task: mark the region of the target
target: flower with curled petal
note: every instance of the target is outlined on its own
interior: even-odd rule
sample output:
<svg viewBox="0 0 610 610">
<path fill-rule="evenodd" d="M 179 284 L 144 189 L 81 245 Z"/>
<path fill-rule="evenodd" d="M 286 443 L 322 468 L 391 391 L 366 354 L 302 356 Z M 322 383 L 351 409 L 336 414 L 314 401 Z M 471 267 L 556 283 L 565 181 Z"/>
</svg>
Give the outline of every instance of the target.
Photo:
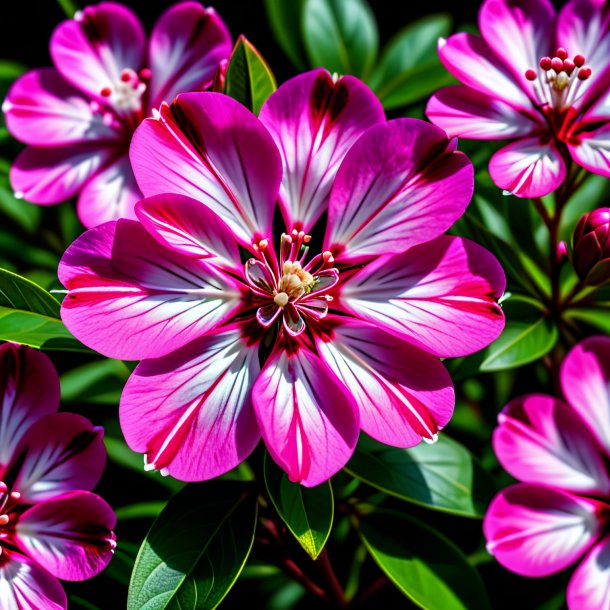
<svg viewBox="0 0 610 610">
<path fill-rule="evenodd" d="M 128 152 L 132 135 L 138 124 L 165 100 L 170 101 L 180 92 L 198 90 L 211 81 L 220 62 L 228 58 L 231 52 L 231 40 L 227 28 L 213 9 L 206 9 L 198 2 L 188 1 L 174 5 L 161 16 L 153 28 L 148 45 L 141 21 L 126 7 L 113 1 L 87 7 L 57 27 L 51 39 L 50 51 L 55 67 L 32 70 L 17 80 L 10 90 L 3 104 L 7 127 L 14 137 L 29 145 L 16 159 L 11 169 L 10 179 L 17 196 L 30 202 L 45 205 L 58 203 L 78 195 L 77 215 L 85 226 L 90 227 L 121 217 L 135 218 L 133 207 L 142 196 L 129 165 Z"/>
<path fill-rule="evenodd" d="M 146 455 L 146 465 L 184 480 L 210 479 L 233 468 L 253 450 L 262 435 L 272 457 L 288 472 L 290 479 L 311 487 L 327 479 L 346 463 L 354 449 L 360 428 L 382 442 L 403 447 L 434 439 L 452 415 L 454 396 L 450 377 L 438 358 L 472 353 L 493 341 L 505 323 L 497 301 L 504 289 L 504 274 L 492 254 L 469 240 L 442 235 L 465 210 L 473 191 L 473 166 L 438 127 L 410 118 L 386 122 L 380 103 L 365 85 L 349 75 L 335 80 L 324 70 L 314 70 L 287 81 L 265 103 L 258 118 L 234 100 L 220 93 L 184 93 L 137 129 L 130 152 L 134 173 L 146 198 L 135 206 L 139 222 L 124 220 L 108 223 L 84 234 L 65 252 L 58 274 L 68 293 L 61 308 L 64 322 L 79 339 L 107 356 L 142 360 L 127 383 L 120 405 L 121 424 L 129 447 Z M 285 229 L 274 239 L 274 224 L 283 223 Z"/>
<path fill-rule="evenodd" d="M 33 349 L 6 343 L 0 347 L 0 609 L 66 610 L 67 606 L 66 594 L 57 579 L 72 581 L 88 579 L 102 570 L 110 560 L 115 547 L 115 537 L 112 531 L 116 521 L 114 513 L 104 500 L 89 491 L 96 485 L 103 471 L 106 456 L 101 430 L 79 415 L 70 413 L 57 413 L 60 393 L 58 376 L 47 356 Z"/>
</svg>

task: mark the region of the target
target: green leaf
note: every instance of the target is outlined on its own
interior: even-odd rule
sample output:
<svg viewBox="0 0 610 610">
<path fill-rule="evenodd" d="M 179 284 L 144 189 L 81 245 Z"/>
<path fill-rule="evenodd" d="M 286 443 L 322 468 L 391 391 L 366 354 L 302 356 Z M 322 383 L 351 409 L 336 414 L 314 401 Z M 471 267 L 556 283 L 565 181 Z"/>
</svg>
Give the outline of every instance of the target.
<svg viewBox="0 0 610 610">
<path fill-rule="evenodd" d="M 488 610 L 490 606 L 482 580 L 458 547 L 426 524 L 404 514 L 387 511 L 376 511 L 362 516 L 360 524 L 360 535 L 367 549 L 380 568 L 400 591 L 424 610 Z"/>
<path fill-rule="evenodd" d="M 299 71 L 304 71 L 307 67 L 307 63 L 301 35 L 301 26 L 303 11 L 304 0 L 265 0 L 264 4 L 272 31 L 277 42 L 284 52 Z"/>
<path fill-rule="evenodd" d="M 580 323 L 584 323 L 605 334 L 610 334 L 610 303 L 599 303 L 588 307 L 570 308 L 564 314 L 566 319 Z"/>
<path fill-rule="evenodd" d="M 468 517 L 482 517 L 495 491 L 492 479 L 466 448 L 443 433 L 433 445 L 424 443 L 408 449 L 403 449 L 385 446 L 367 437 L 362 436 L 355 453 L 345 468 L 352 475 L 381 491 L 410 502 L 440 511 Z"/>
<path fill-rule="evenodd" d="M 118 521 L 156 518 L 166 505 L 167 503 L 163 501 L 153 501 L 147 502 L 137 503 L 117 508 L 115 512 Z"/>
<path fill-rule="evenodd" d="M 68 371 L 61 376 L 61 397 L 62 403 L 71 402 L 76 402 L 88 404 L 107 404 L 118 405 L 122 390 L 129 375 L 129 370 L 123 361 L 104 359 L 77 367 Z"/>
<path fill-rule="evenodd" d="M 410 24 L 402 30 L 388 43 L 369 81 L 369 85 L 376 93 L 387 110 L 398 108 L 427 97 L 438 88 L 452 83 L 453 79 L 438 59 L 437 46 L 439 37 L 446 37 L 451 29 L 452 21 L 449 15 L 439 14 L 425 17 Z"/>
<path fill-rule="evenodd" d="M 378 32 L 374 16 L 368 4 L 363 0 L 305 0 L 303 16 L 303 38 L 310 63 L 314 67 L 322 66 L 333 72 L 365 77 L 375 62 L 378 50 Z"/>
<path fill-rule="evenodd" d="M 17 224 L 28 233 L 32 234 L 36 231 L 40 223 L 41 215 L 42 210 L 40 206 L 28 203 L 20 199 L 15 198 L 9 182 L 8 172 L 3 167 L 0 171 L 0 211 Z"/>
<path fill-rule="evenodd" d="M 137 557 L 129 589 L 127 610 L 210 610 L 217 607 L 231 588 L 242 570 L 252 546 L 257 516 L 256 495 L 239 483 L 213 481 L 201 484 L 190 484 L 174 497 L 158 517 L 145 539 Z"/>
<path fill-rule="evenodd" d="M 57 0 L 60 7 L 64 12 L 69 19 L 73 18 L 78 9 L 78 5 L 72 0 Z"/>
<path fill-rule="evenodd" d="M 60 304 L 52 295 L 36 284 L 16 274 L 0 268 L 0 340 L 14 342 L 46 350 L 90 351 L 76 340 L 66 328 L 60 318 Z"/>
<path fill-rule="evenodd" d="M 285 472 L 276 465 L 268 454 L 265 454 L 264 473 L 266 487 L 272 502 L 281 518 L 286 524 L 288 528 L 311 558 L 315 560 L 322 551 L 331 531 L 334 512 L 334 503 L 332 489 L 329 481 L 313 488 L 307 488 L 295 483 L 290 482 Z"/>
<path fill-rule="evenodd" d="M 277 88 L 275 79 L 267 63 L 255 47 L 244 37 L 240 36 L 232 53 L 227 69 L 226 76 L 225 93 L 238 101 L 258 115 L 259 111 L 266 100 Z"/>
</svg>

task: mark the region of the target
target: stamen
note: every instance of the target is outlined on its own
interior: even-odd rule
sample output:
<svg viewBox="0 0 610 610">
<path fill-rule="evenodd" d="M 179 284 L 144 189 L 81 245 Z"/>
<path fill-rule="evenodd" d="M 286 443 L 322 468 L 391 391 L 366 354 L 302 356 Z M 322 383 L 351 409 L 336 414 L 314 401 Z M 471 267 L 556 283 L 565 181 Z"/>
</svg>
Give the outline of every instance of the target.
<svg viewBox="0 0 610 610">
<path fill-rule="evenodd" d="M 550 57 L 543 57 L 540 61 L 540 66 L 543 70 L 547 71 L 551 69 L 552 65 L 552 61 Z"/>
<path fill-rule="evenodd" d="M 581 67 L 578 72 L 578 79 L 582 81 L 586 80 L 590 77 L 592 72 L 590 67 L 587 66 Z"/>
<path fill-rule="evenodd" d="M 100 94 L 103 97 L 109 97 L 112 95 L 112 91 L 110 87 L 105 87 L 101 89 Z"/>
<path fill-rule="evenodd" d="M 528 69 L 527 71 L 526 69 L 525 75 L 526 79 L 530 81 L 534 81 L 537 79 L 537 75 L 535 71 L 532 69 Z"/>
<path fill-rule="evenodd" d="M 555 54 L 559 59 L 564 60 L 568 57 L 568 53 L 565 48 L 560 47 L 556 50 Z"/>
<path fill-rule="evenodd" d="M 554 57 L 551 62 L 551 66 L 553 70 L 554 70 L 558 73 L 563 70 L 563 61 L 562 59 L 558 57 Z"/>
<path fill-rule="evenodd" d="M 4 526 L 8 524 L 10 520 L 8 515 L 6 514 L 2 514 L 4 515 L 0 515 L 0 526 Z"/>
<path fill-rule="evenodd" d="M 282 308 L 286 306 L 287 305 L 289 301 L 289 297 L 287 293 L 285 292 L 279 292 L 279 293 L 275 295 L 273 300 L 275 304 Z"/>
<path fill-rule="evenodd" d="M 577 54 L 573 59 L 575 65 L 579 68 L 583 66 L 584 66 L 585 62 L 586 61 L 584 56 L 580 54 Z"/>
</svg>

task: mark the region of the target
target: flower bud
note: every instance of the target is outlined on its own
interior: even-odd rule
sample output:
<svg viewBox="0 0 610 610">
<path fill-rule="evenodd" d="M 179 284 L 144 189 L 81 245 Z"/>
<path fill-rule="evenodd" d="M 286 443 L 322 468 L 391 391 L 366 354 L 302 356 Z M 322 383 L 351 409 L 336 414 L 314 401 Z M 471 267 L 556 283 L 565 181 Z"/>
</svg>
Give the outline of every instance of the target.
<svg viewBox="0 0 610 610">
<path fill-rule="evenodd" d="M 582 216 L 576 226 L 573 236 L 573 244 L 572 263 L 580 279 L 591 285 L 598 285 L 610 280 L 610 208 L 599 208 Z"/>
</svg>

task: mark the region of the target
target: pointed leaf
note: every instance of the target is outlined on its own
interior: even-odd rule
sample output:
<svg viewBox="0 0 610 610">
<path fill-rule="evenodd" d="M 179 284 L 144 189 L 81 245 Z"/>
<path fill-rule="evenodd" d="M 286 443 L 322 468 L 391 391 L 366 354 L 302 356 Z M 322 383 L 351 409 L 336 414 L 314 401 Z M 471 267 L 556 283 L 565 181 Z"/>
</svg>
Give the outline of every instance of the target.
<svg viewBox="0 0 610 610">
<path fill-rule="evenodd" d="M 401 499 L 436 510 L 468 517 L 482 517 L 495 491 L 491 478 L 469 451 L 459 443 L 441 433 L 437 442 L 432 445 L 423 443 L 408 449 L 389 447 L 363 436 L 355 453 L 345 468 L 352 475 L 374 487 Z"/>
<path fill-rule="evenodd" d="M 267 15 L 273 34 L 279 45 L 290 60 L 299 71 L 306 71 L 307 63 L 301 35 L 301 28 L 304 0 L 265 0 L 264 2 Z"/>
<path fill-rule="evenodd" d="M 279 515 L 306 552 L 315 560 L 322 551 L 331 531 L 334 511 L 334 500 L 330 480 L 312 488 L 307 488 L 295 483 L 290 482 L 285 472 L 276 465 L 267 453 L 265 457 L 264 472 L 266 487 L 273 504 Z"/>
<path fill-rule="evenodd" d="M 127 610 L 210 610 L 217 607 L 233 585 L 242 570 L 252 546 L 257 515 L 256 496 L 241 483 L 215 481 L 202 484 L 190 484 L 172 499 L 156 520 L 143 543 L 135 563 L 128 595 Z"/>
</svg>

